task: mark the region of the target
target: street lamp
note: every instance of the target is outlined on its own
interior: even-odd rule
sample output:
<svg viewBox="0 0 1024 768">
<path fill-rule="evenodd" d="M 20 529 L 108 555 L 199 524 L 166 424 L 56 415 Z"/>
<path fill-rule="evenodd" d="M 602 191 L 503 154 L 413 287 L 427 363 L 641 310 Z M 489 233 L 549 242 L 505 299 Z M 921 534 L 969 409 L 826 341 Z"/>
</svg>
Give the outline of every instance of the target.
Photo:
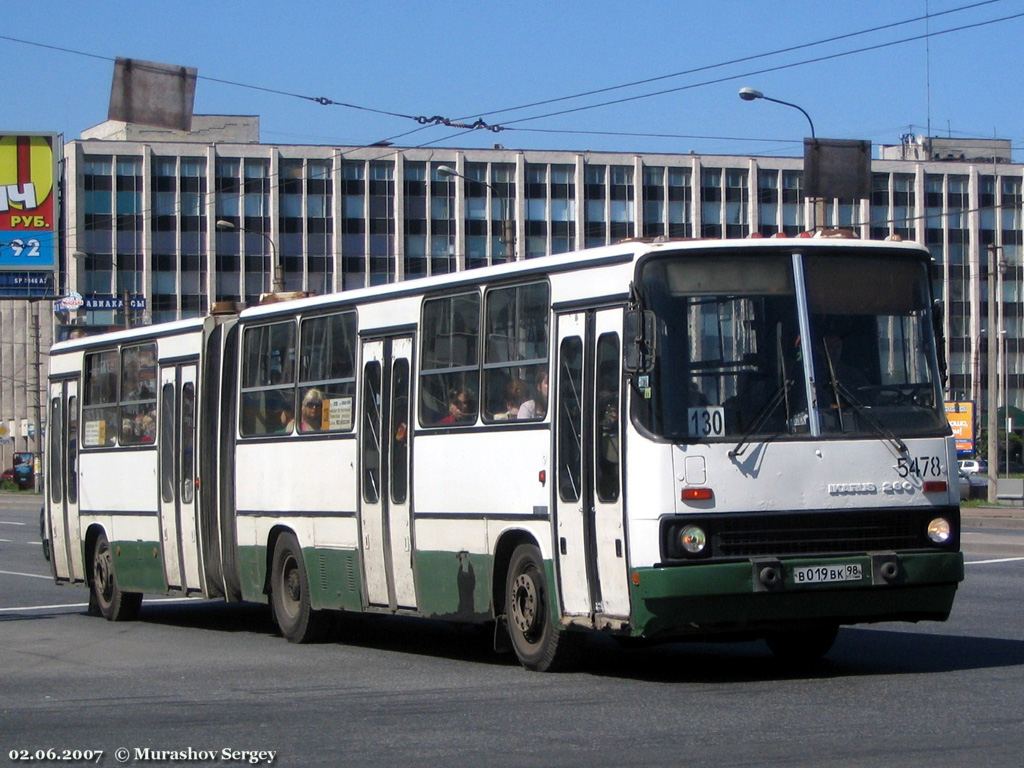
<svg viewBox="0 0 1024 768">
<path fill-rule="evenodd" d="M 798 110 L 805 116 L 809 123 L 812 140 L 816 141 L 816 136 L 813 122 L 808 114 L 803 108 L 796 104 L 766 96 L 761 91 L 748 87 L 742 87 L 738 93 L 739 97 L 745 101 L 752 101 L 760 99 L 791 107 Z"/>
<path fill-rule="evenodd" d="M 502 195 L 498 195 L 501 205 L 502 231 L 500 241 L 503 245 L 512 247 L 512 259 L 516 258 L 515 250 L 516 238 L 513 224 L 508 215 L 508 199 Z M 437 172 L 445 176 L 458 177 L 468 181 L 478 181 L 490 190 L 492 200 L 497 194 L 492 184 L 483 180 L 471 179 L 460 173 L 450 166 L 446 165 L 437 166 Z"/>
<path fill-rule="evenodd" d="M 817 147 L 816 133 L 812 119 L 805 109 L 796 104 L 764 95 L 760 90 L 745 86 L 739 89 L 738 96 L 745 101 L 753 101 L 761 99 L 793 108 L 799 110 L 808 121 L 810 129 L 812 142 Z M 824 200 L 819 197 L 814 197 L 812 203 L 812 230 L 816 230 L 819 217 L 823 224 L 825 223 L 824 208 Z M 805 147 L 805 166 L 807 164 Z"/>
<path fill-rule="evenodd" d="M 272 284 L 271 291 L 274 293 L 282 293 L 284 290 L 283 272 L 280 264 L 278 258 L 276 246 L 272 238 L 264 232 L 247 229 L 224 219 L 219 219 L 214 223 L 217 229 L 223 231 L 253 232 L 263 237 L 269 245 L 271 250 L 271 258 Z"/>
</svg>

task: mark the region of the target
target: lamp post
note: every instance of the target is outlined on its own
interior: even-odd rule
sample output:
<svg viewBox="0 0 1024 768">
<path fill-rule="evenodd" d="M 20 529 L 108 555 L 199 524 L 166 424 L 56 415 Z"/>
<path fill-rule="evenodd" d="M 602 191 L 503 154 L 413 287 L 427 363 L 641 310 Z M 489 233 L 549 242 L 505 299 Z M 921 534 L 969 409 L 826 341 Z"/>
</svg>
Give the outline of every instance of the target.
<svg viewBox="0 0 1024 768">
<path fill-rule="evenodd" d="M 284 287 L 283 272 L 280 264 L 278 258 L 276 246 L 272 238 L 264 232 L 249 230 L 224 219 L 218 219 L 215 223 L 216 229 L 224 231 L 254 232 L 265 239 L 270 246 L 271 254 L 271 265 L 272 281 L 271 292 L 276 293 L 280 293 L 284 291 Z"/>
<path fill-rule="evenodd" d="M 989 244 L 987 249 L 988 255 L 987 284 L 987 376 L 986 399 L 987 417 L 986 421 L 987 437 L 988 483 L 987 493 L 989 503 L 996 503 L 998 496 L 998 426 L 997 403 L 999 389 L 997 371 L 997 351 L 999 336 L 996 323 L 996 303 L 998 299 L 996 257 L 997 246 Z"/>
<path fill-rule="evenodd" d="M 516 239 L 513 224 L 508 215 L 508 199 L 504 196 L 499 196 L 501 207 L 502 230 L 500 241 L 504 246 L 512 246 L 512 260 L 516 259 L 515 247 Z M 497 192 L 491 183 L 475 179 L 471 179 L 460 173 L 450 166 L 446 165 L 437 166 L 437 172 L 445 176 L 458 177 L 468 181 L 477 181 L 487 187 L 491 194 L 492 201 Z"/>
<path fill-rule="evenodd" d="M 748 101 L 754 101 L 760 99 L 790 107 L 800 111 L 807 120 L 809 124 L 812 142 L 817 146 L 816 134 L 813 122 L 806 110 L 796 104 L 764 95 L 762 91 L 746 86 L 739 89 L 738 94 L 741 100 Z M 820 218 L 824 225 L 824 201 L 820 198 L 814 198 L 812 210 L 812 231 L 816 230 L 819 217 L 818 207 L 822 208 Z"/>
<path fill-rule="evenodd" d="M 812 140 L 816 141 L 816 136 L 813 122 L 807 112 L 799 105 L 781 100 L 764 95 L 761 91 L 748 87 L 744 87 L 739 90 L 738 94 L 741 99 L 745 101 L 752 101 L 760 99 L 791 107 L 800 111 L 808 121 Z"/>
</svg>

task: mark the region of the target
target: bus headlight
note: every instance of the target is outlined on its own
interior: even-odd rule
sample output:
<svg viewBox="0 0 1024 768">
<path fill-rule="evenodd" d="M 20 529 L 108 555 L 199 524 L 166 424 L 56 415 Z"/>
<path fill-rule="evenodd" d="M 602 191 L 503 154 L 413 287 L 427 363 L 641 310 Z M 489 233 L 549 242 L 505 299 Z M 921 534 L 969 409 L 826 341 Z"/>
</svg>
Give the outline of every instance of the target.
<svg viewBox="0 0 1024 768">
<path fill-rule="evenodd" d="M 942 517 L 937 517 L 930 521 L 927 528 L 927 534 L 930 541 L 936 544 L 945 544 L 951 539 L 951 526 L 948 520 Z"/>
<path fill-rule="evenodd" d="M 705 549 L 707 542 L 707 538 L 703 529 L 694 525 L 688 525 L 683 527 L 679 534 L 679 542 L 685 552 L 692 555 L 702 554 Z"/>
</svg>

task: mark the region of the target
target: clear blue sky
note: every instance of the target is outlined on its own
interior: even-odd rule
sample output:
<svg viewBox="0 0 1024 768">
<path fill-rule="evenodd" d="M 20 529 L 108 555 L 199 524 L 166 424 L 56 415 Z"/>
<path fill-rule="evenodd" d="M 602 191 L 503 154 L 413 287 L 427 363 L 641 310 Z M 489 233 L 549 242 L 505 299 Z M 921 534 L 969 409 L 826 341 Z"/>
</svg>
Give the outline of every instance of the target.
<svg viewBox="0 0 1024 768">
<path fill-rule="evenodd" d="M 1024 16 L 772 72 L 758 71 L 1024 13 L 1024 0 L 1000 0 L 954 13 L 938 14 L 972 4 L 971 0 L 720 0 L 714 3 L 593 0 L 586 2 L 461 2 L 456 0 L 352 2 L 135 2 L 4 4 L 0 35 L 91 54 L 87 56 L 0 39 L 5 75 L 0 131 L 57 131 L 69 139 L 106 118 L 114 57 L 129 57 L 198 68 L 195 113 L 259 114 L 264 143 L 367 145 L 420 127 L 413 121 L 205 80 L 215 78 L 413 116 L 483 119 L 492 124 L 512 123 L 502 134 L 434 127 L 394 140 L 400 146 L 488 147 L 498 142 L 509 148 L 799 155 L 808 124 L 798 111 L 762 101 L 747 104 L 736 96 L 743 84 L 801 106 L 813 117 L 818 137 L 869 139 L 876 144 L 897 143 L 902 132 L 925 133 L 930 120 L 932 134 L 1012 139 L 1017 160 L 1024 156 L 1024 71 L 1020 60 Z M 714 65 L 927 15 L 932 18 L 831 42 L 581 98 L 496 114 L 497 110 Z M 511 123 L 547 113 L 667 89 L 683 89 L 653 97 L 561 115 Z M 586 132 L 677 134 L 672 137 L 605 135 Z"/>
</svg>

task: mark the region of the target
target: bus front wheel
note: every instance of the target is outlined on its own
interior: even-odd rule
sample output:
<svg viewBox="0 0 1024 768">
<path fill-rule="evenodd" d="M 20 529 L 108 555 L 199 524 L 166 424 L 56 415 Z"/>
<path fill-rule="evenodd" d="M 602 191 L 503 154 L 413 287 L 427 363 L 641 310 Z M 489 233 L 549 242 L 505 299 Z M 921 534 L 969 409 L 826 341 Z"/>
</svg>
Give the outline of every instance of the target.
<svg viewBox="0 0 1024 768">
<path fill-rule="evenodd" d="M 573 652 L 576 637 L 559 630 L 552 622 L 548 590 L 540 550 L 533 544 L 521 544 L 514 550 L 509 566 L 506 587 L 506 618 L 512 646 L 522 666 L 533 671 L 554 671 L 567 667 Z"/>
<path fill-rule="evenodd" d="M 283 636 L 292 643 L 308 643 L 322 641 L 326 636 L 329 625 L 324 612 L 315 610 L 311 606 L 309 582 L 305 570 L 300 547 L 294 535 L 286 533 L 278 537 L 275 546 L 271 574 L 271 600 L 275 619 Z"/>
<path fill-rule="evenodd" d="M 113 562 L 112 553 L 107 537 L 100 533 L 93 548 L 90 602 L 90 612 L 104 617 L 109 621 L 127 621 L 137 618 L 142 602 L 142 593 L 123 592 L 118 584 Z"/>
</svg>

